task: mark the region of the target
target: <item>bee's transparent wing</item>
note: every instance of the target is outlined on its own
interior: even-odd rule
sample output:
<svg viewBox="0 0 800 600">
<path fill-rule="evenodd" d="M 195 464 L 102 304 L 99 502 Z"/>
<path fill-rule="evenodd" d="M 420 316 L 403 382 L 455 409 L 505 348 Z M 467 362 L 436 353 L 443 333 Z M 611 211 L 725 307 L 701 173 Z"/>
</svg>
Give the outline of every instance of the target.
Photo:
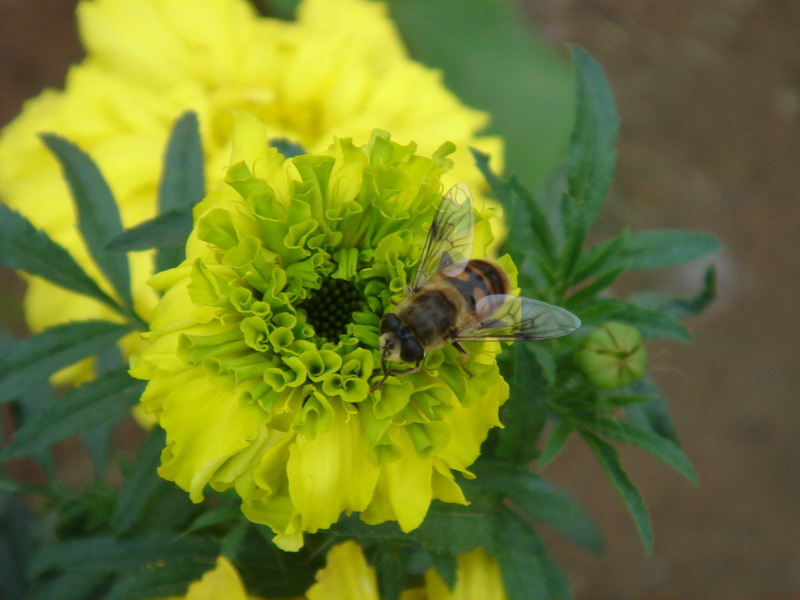
<svg viewBox="0 0 800 600">
<path fill-rule="evenodd" d="M 501 341 L 528 341 L 549 339 L 566 335 L 580 327 L 581 323 L 579 318 L 565 309 L 529 298 L 510 295 L 490 295 L 482 298 L 477 302 L 476 309 L 478 320 L 456 336 L 456 341 L 496 340 Z"/>
<path fill-rule="evenodd" d="M 466 184 L 461 183 L 454 186 L 445 194 L 432 222 L 419 262 L 413 284 L 413 290 L 418 290 L 435 274 L 446 269 L 449 277 L 457 276 L 464 268 L 471 255 L 474 223 L 473 206 L 471 194 Z"/>
</svg>

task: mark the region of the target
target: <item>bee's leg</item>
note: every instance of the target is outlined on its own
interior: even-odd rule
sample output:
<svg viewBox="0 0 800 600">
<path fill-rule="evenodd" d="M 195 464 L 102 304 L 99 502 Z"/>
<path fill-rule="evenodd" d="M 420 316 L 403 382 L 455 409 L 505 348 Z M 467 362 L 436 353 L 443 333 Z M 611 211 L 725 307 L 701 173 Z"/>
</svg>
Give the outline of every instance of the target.
<svg viewBox="0 0 800 600">
<path fill-rule="evenodd" d="M 370 389 L 370 393 L 381 389 L 389 376 L 416 373 L 421 369 L 421 360 L 414 367 L 406 369 L 386 369 L 385 359 L 382 356 L 381 363 L 384 374 L 382 378 L 374 385 Z"/>
<path fill-rule="evenodd" d="M 458 341 L 454 341 L 452 344 L 454 348 L 458 350 L 462 355 L 463 357 L 468 358 L 469 356 L 468 352 L 463 348 Z M 468 377 L 472 378 L 474 375 L 465 365 L 463 362 L 459 362 L 462 369 L 467 375 Z"/>
<path fill-rule="evenodd" d="M 468 353 L 458 341 L 452 341 L 452 346 L 457 350 L 465 357 L 469 357 Z"/>
</svg>

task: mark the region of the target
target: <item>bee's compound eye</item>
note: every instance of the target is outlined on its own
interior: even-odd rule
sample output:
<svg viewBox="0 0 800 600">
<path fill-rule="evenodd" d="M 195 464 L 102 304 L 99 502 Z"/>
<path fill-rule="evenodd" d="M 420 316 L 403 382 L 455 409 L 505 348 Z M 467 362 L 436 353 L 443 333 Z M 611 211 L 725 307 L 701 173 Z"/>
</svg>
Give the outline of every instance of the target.
<svg viewBox="0 0 800 600">
<path fill-rule="evenodd" d="M 421 345 L 413 338 L 410 337 L 404 340 L 401 350 L 401 358 L 404 362 L 413 363 L 419 362 L 424 358 L 425 354 Z"/>
<path fill-rule="evenodd" d="M 393 313 L 389 313 L 383 317 L 380 323 L 380 332 L 385 333 L 397 330 L 400 325 L 400 321 L 397 316 Z"/>
</svg>

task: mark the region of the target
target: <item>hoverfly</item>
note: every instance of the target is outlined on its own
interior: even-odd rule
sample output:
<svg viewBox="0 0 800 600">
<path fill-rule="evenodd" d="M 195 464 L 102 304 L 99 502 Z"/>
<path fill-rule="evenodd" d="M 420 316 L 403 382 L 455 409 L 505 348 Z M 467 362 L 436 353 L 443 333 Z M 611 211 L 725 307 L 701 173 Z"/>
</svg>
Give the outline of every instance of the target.
<svg viewBox="0 0 800 600">
<path fill-rule="evenodd" d="M 567 310 L 533 299 L 511 295 L 508 276 L 500 266 L 486 259 L 472 258 L 474 218 L 472 197 L 466 184 L 457 184 L 446 193 L 432 221 L 412 286 L 406 290 L 406 296 L 394 310 L 381 319 L 379 343 L 383 376 L 371 389 L 380 389 L 389 376 L 418 372 L 427 352 L 452 344 L 463 355 L 468 356 L 460 341 L 525 341 L 542 340 L 567 335 L 581 326 L 580 319 Z M 387 368 L 387 362 L 412 363 L 414 367 L 403 369 Z"/>
</svg>

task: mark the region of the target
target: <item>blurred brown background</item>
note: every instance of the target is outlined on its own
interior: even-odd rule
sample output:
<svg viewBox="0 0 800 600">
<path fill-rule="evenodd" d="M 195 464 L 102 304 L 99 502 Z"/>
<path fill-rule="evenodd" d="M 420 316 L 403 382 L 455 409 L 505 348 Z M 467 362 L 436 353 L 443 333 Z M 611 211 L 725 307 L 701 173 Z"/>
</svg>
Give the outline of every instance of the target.
<svg viewBox="0 0 800 600">
<path fill-rule="evenodd" d="M 800 222 L 800 3 L 794 0 L 654 0 L 650 2 L 539 0 L 525 2 L 532 26 L 555 46 L 578 42 L 605 67 L 616 96 L 622 124 L 617 181 L 601 224 L 609 232 L 621 229 L 681 228 L 715 233 L 728 248 L 713 260 L 720 273 L 720 298 L 705 315 L 688 323 L 696 339 L 695 347 L 658 343 L 648 347 L 656 376 L 669 397 L 685 449 L 700 471 L 701 487 L 695 488 L 648 456 L 635 450 L 624 453 L 624 463 L 650 506 L 656 539 L 654 556 L 645 558 L 631 521 L 601 470 L 580 443 L 572 443 L 546 474 L 582 500 L 599 524 L 608 544 L 605 558 L 594 559 L 548 535 L 578 599 L 800 599 L 800 412 L 795 390 L 800 389 L 800 319 L 795 312 L 800 295 L 800 262 L 797 250 Z M 61 86 L 67 65 L 81 58 L 73 17 L 74 0 L 0 0 L 0 126 L 11 120 L 23 101 L 46 86 Z M 631 290 L 641 284 L 687 295 L 697 291 L 705 265 L 693 265 L 667 273 L 648 273 L 622 283 Z M 0 324 L 21 333 L 19 303 L 22 285 L 11 273 L 1 272 Z"/>
</svg>

